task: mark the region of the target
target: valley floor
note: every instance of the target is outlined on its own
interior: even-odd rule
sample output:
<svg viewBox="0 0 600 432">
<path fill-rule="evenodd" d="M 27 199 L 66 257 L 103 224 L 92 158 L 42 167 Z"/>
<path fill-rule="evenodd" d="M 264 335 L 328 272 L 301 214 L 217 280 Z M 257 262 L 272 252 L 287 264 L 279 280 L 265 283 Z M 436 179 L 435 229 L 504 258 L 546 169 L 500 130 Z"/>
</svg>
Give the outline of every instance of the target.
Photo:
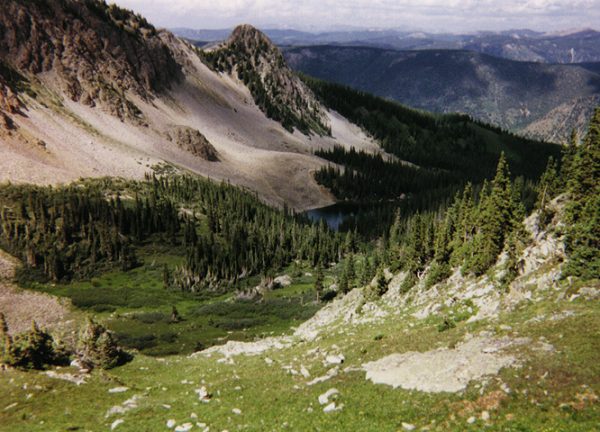
<svg viewBox="0 0 600 432">
<path fill-rule="evenodd" d="M 73 367 L 46 372 L 23 372 L 12 370 L 0 372 L 0 431 L 48 431 L 52 430 L 181 431 L 193 430 L 392 431 L 401 430 L 582 431 L 598 430 L 600 415 L 600 365 L 597 361 L 600 350 L 600 307 L 597 286 L 581 288 L 552 280 L 553 269 L 541 268 L 514 282 L 509 293 L 499 292 L 487 278 L 474 281 L 455 275 L 446 283 L 427 290 L 417 287 L 408 294 L 398 292 L 403 275 L 392 278 L 389 292 L 377 302 L 367 302 L 360 288 L 327 306 L 292 334 L 251 343 L 231 343 L 189 356 L 178 355 L 159 358 L 137 355 L 132 363 L 110 371 L 81 374 Z M 453 318 L 457 326 L 442 332 L 440 326 L 447 317 Z M 378 369 L 392 375 L 394 386 L 371 382 L 387 382 Z M 488 366 L 496 363 L 498 373 Z"/>
</svg>

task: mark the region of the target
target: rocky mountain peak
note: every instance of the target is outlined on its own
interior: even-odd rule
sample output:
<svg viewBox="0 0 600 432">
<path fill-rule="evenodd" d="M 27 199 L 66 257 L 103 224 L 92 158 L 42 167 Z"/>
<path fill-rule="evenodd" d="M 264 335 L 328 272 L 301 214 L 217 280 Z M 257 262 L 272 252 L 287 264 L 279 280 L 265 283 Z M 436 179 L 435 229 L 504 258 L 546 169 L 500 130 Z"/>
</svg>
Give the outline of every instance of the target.
<svg viewBox="0 0 600 432">
<path fill-rule="evenodd" d="M 247 49 L 254 50 L 259 50 L 263 49 L 272 50 L 277 48 L 275 46 L 271 41 L 264 33 L 251 25 L 247 24 L 243 24 L 236 27 L 232 32 L 228 40 L 228 44 L 236 44 L 247 47 Z"/>
<path fill-rule="evenodd" d="M 269 39 L 265 34 L 250 25 L 241 25 L 236 27 L 229 38 L 222 44 L 214 49 L 204 52 L 204 57 L 207 63 L 215 70 L 232 74 L 242 81 L 249 89 L 258 107 L 270 118 L 279 122 L 290 131 L 297 129 L 306 134 L 313 132 L 322 135 L 329 133 L 329 127 L 328 120 L 320 104 L 312 92 L 287 65 L 281 52 Z"/>
</svg>

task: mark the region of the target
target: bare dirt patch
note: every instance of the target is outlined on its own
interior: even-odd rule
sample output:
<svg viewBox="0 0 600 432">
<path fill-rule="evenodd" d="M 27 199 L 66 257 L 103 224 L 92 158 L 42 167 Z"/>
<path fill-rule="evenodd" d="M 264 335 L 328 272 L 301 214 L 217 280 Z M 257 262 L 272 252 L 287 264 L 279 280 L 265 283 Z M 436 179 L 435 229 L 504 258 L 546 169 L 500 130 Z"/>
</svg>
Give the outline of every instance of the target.
<svg viewBox="0 0 600 432">
<path fill-rule="evenodd" d="M 35 320 L 41 327 L 52 328 L 65 321 L 69 313 L 66 303 L 56 298 L 46 294 L 36 293 L 19 289 L 12 281 L 19 262 L 13 257 L 0 250 L 0 312 L 4 313 L 8 324 L 10 333 L 15 334 L 28 330 L 31 325 L 31 321 Z"/>
</svg>

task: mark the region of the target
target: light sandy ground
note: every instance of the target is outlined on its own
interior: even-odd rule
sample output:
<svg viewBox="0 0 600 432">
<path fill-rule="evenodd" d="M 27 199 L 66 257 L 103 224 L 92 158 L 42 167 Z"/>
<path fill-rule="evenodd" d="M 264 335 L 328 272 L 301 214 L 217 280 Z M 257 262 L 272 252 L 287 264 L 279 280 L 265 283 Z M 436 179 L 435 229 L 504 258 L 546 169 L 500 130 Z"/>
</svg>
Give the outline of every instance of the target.
<svg viewBox="0 0 600 432">
<path fill-rule="evenodd" d="M 426 352 L 409 352 L 401 354 L 393 354 L 376 361 L 370 362 L 363 365 L 367 379 L 377 384 L 385 384 L 405 389 L 429 392 L 457 392 L 465 389 L 470 381 L 480 380 L 486 376 L 497 374 L 501 368 L 515 365 L 517 358 L 502 351 L 512 345 L 528 343 L 528 339 L 514 339 L 507 338 L 497 339 L 480 336 L 463 342 L 454 349 L 442 348 Z"/>
<path fill-rule="evenodd" d="M 19 128 L 12 136 L 0 133 L 0 181 L 47 183 L 68 182 L 82 177 L 115 176 L 142 178 L 155 164 L 166 161 L 180 168 L 216 179 L 226 179 L 257 192 L 267 202 L 278 205 L 287 202 L 289 206 L 299 210 L 333 204 L 334 198 L 314 181 L 313 172 L 326 163 L 312 154 L 316 148 L 331 148 L 336 144 L 374 152 L 380 151 L 378 145 L 358 128 L 335 112 L 328 113 L 332 129 L 332 137 L 306 136 L 298 132 L 291 134 L 278 123 L 266 118 L 254 103 L 249 91 L 242 83 L 228 75 L 215 73 L 206 67 L 185 44 L 176 40 L 177 48 L 187 56 L 185 80 L 152 101 L 144 101 L 132 95 L 128 97 L 143 111 L 147 126 L 135 125 L 128 121 L 124 122 L 106 113 L 100 107 L 92 108 L 67 100 L 61 100 L 63 107 L 53 109 L 25 97 L 27 107 L 26 116 L 13 116 Z M 165 134 L 174 125 L 193 127 L 203 133 L 219 152 L 220 162 L 208 162 L 191 155 L 166 139 Z M 40 77 L 47 88 L 41 93 L 59 98 L 60 92 L 51 73 Z M 45 148 L 37 144 L 38 140 L 45 141 Z"/>
<path fill-rule="evenodd" d="M 48 295 L 21 290 L 12 283 L 12 280 L 18 261 L 0 249 L 0 312 L 4 313 L 11 334 L 17 334 L 29 329 L 31 325 L 31 321 L 34 320 L 43 328 L 51 328 L 58 324 L 64 324 L 65 319 L 69 313 L 68 308 L 55 297 Z"/>
<path fill-rule="evenodd" d="M 229 341 L 226 344 L 214 346 L 200 352 L 192 354 L 191 357 L 202 355 L 209 356 L 209 357 L 213 354 L 219 354 L 227 358 L 243 354 L 244 355 L 260 355 L 272 349 L 282 349 L 288 347 L 292 344 L 292 338 L 286 337 L 270 337 L 251 342 Z"/>
</svg>

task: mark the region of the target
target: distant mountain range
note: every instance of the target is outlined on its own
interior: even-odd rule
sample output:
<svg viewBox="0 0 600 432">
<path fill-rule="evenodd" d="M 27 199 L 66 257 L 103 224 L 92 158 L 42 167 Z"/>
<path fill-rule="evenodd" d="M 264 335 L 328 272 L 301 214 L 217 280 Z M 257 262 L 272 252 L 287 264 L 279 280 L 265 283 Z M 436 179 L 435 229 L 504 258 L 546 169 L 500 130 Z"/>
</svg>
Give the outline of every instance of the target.
<svg viewBox="0 0 600 432">
<path fill-rule="evenodd" d="M 267 29 L 265 33 L 277 45 L 301 46 L 308 45 L 341 45 L 362 46 L 406 50 L 444 49 L 467 50 L 514 60 L 550 63 L 567 63 L 600 62 L 600 32 L 590 29 L 559 33 L 542 33 L 529 30 L 517 30 L 498 32 L 481 32 L 473 34 L 462 34 L 411 32 L 395 30 L 361 30 L 314 33 L 291 30 Z M 197 41 L 210 42 L 224 40 L 232 30 L 198 30 L 179 28 L 172 31 L 178 36 Z"/>
<path fill-rule="evenodd" d="M 440 50 L 402 51 L 365 47 L 313 46 L 290 48 L 285 51 L 286 60 L 292 68 L 315 77 L 349 86 L 417 108 L 437 112 L 461 112 L 510 130 L 556 142 L 564 142 L 574 127 L 582 133 L 594 107 L 600 105 L 600 67 L 596 64 L 568 65 L 519 62 L 463 50 Z"/>
</svg>

